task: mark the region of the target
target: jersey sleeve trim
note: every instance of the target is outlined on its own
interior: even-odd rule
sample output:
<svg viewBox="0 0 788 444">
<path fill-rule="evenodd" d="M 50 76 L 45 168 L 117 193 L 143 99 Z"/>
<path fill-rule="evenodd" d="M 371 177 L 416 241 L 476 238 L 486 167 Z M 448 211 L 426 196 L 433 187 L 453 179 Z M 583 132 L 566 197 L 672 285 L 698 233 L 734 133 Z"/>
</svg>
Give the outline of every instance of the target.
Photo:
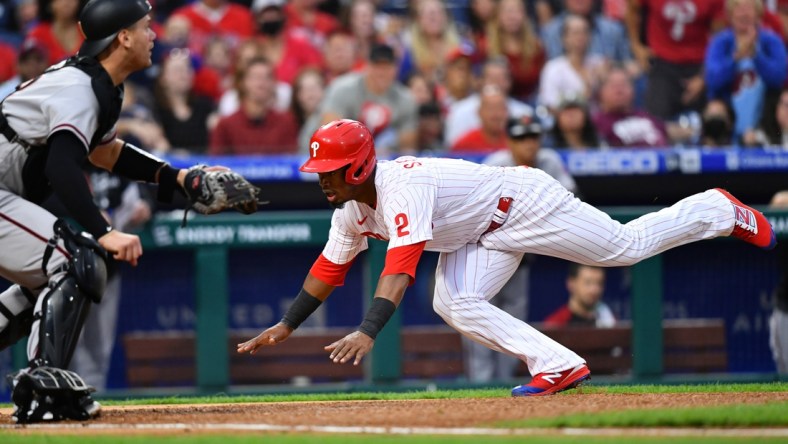
<svg viewBox="0 0 788 444">
<path fill-rule="evenodd" d="M 82 141 L 85 146 L 86 150 L 89 150 L 90 146 L 89 140 L 85 136 L 77 127 L 71 124 L 66 123 L 62 123 L 53 128 L 49 135 L 49 137 L 58 131 L 63 130 L 67 130 L 73 133 Z"/>
<path fill-rule="evenodd" d="M 400 274 L 406 274 L 410 277 L 410 281 L 409 285 L 412 285 L 415 281 L 416 270 L 420 257 L 426 246 L 426 240 L 418 243 L 393 248 L 387 251 L 384 269 L 380 276 Z"/>
<path fill-rule="evenodd" d="M 343 285 L 345 277 L 352 265 L 354 261 L 352 260 L 344 264 L 337 264 L 328 260 L 322 253 L 320 255 L 311 268 L 309 273 L 326 284 L 334 287 Z"/>
<path fill-rule="evenodd" d="M 113 141 L 117 138 L 117 130 L 113 130 L 110 136 L 103 138 L 100 142 L 101 145 L 103 145 Z"/>
</svg>

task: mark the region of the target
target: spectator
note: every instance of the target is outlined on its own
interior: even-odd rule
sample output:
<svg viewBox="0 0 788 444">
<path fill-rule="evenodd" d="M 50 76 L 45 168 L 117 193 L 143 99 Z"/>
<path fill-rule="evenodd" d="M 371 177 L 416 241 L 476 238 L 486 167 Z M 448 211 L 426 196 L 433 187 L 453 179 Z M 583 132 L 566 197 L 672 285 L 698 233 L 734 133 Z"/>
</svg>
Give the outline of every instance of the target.
<svg viewBox="0 0 788 444">
<path fill-rule="evenodd" d="M 724 101 L 720 100 L 713 100 L 708 102 L 702 115 L 702 127 L 700 145 L 707 147 L 727 147 L 734 144 L 733 134 L 736 119 L 734 111 L 730 105 Z"/>
<path fill-rule="evenodd" d="M 165 21 L 162 36 L 157 36 L 156 45 L 165 47 L 169 49 L 180 48 L 185 49 L 189 47 L 189 38 L 192 25 L 190 20 L 184 15 L 172 15 Z"/>
<path fill-rule="evenodd" d="M 34 39 L 46 48 L 49 58 L 49 66 L 76 54 L 84 39 L 78 27 L 78 14 L 83 3 L 79 0 L 39 0 L 39 23 L 32 28 L 24 39 Z"/>
<path fill-rule="evenodd" d="M 210 148 L 210 155 L 284 154 L 295 153 L 298 128 L 295 118 L 290 112 L 280 113 L 274 109 L 276 81 L 272 65 L 264 58 L 249 61 L 240 81 L 238 88 L 241 105 L 239 110 L 234 114 L 221 118 L 211 133 Z"/>
<path fill-rule="evenodd" d="M 370 0 L 353 0 L 349 6 L 345 25 L 348 35 L 355 46 L 354 56 L 356 60 L 353 61 L 363 64 L 373 45 L 382 41 L 375 26 L 375 18 L 377 7 L 374 1 Z"/>
<path fill-rule="evenodd" d="M 612 147 L 663 147 L 668 145 L 668 135 L 665 125 L 662 121 L 645 111 L 634 108 L 634 89 L 631 77 L 627 71 L 622 68 L 613 68 L 602 82 L 599 93 L 599 109 L 593 119 L 602 140 Z"/>
<path fill-rule="evenodd" d="M 436 101 L 436 87 L 430 80 L 420 73 L 412 73 L 406 84 L 417 106 L 427 103 Z"/>
<path fill-rule="evenodd" d="M 295 77 L 300 70 L 307 67 L 322 67 L 322 56 L 306 37 L 296 32 L 287 32 L 285 27 L 286 17 L 283 7 L 284 0 L 255 0 L 252 7 L 259 31 L 256 36 L 261 48 L 263 56 L 275 66 L 275 73 L 278 81 L 291 85 Z"/>
<path fill-rule="evenodd" d="M 468 20 L 469 32 L 477 48 L 484 41 L 486 30 L 495 18 L 497 0 L 471 0 L 467 2 L 466 14 Z"/>
<path fill-rule="evenodd" d="M 564 0 L 565 10 L 553 19 L 542 28 L 541 37 L 545 47 L 548 59 L 552 59 L 562 54 L 563 49 L 561 36 L 565 18 L 571 14 L 587 17 L 590 24 L 591 34 L 589 50 L 589 54 L 601 56 L 608 60 L 622 64 L 627 64 L 633 60 L 626 33 L 621 24 L 594 11 L 594 0 Z"/>
<path fill-rule="evenodd" d="M 561 102 L 555 114 L 555 121 L 549 137 L 546 142 L 552 146 L 558 148 L 564 148 L 576 150 L 593 149 L 599 148 L 600 144 L 595 125 L 593 123 L 587 103 L 583 99 L 576 97 L 570 97 Z"/>
<path fill-rule="evenodd" d="M 247 64 L 252 60 L 258 58 L 264 58 L 264 54 L 261 46 L 256 39 L 249 39 L 240 44 L 235 53 L 233 82 L 232 87 L 225 92 L 220 99 L 218 107 L 220 116 L 227 116 L 233 114 L 238 111 L 240 104 L 237 87 L 240 78 L 245 71 Z M 283 112 L 291 108 L 292 87 L 288 84 L 277 80 L 276 97 L 275 110 Z"/>
<path fill-rule="evenodd" d="M 539 92 L 539 103 L 555 111 L 564 97 L 574 97 L 589 98 L 598 86 L 599 81 L 604 75 L 608 67 L 607 60 L 600 56 L 588 54 L 588 45 L 590 37 L 589 23 L 584 16 L 570 15 L 565 18 L 562 36 L 565 50 L 564 55 L 554 58 L 547 62 L 541 74 L 541 82 Z"/>
<path fill-rule="evenodd" d="M 18 57 L 14 48 L 10 45 L 0 42 L 0 82 L 5 82 L 15 77 L 16 73 L 15 68 Z"/>
<path fill-rule="evenodd" d="M 362 66 L 365 62 L 359 55 L 355 46 L 353 36 L 342 31 L 335 31 L 327 36 L 326 42 L 323 48 L 323 64 L 325 68 L 325 76 L 327 83 L 332 82 L 335 78 L 348 73 L 358 66 Z"/>
<path fill-rule="evenodd" d="M 508 59 L 497 57 L 487 60 L 482 67 L 481 80 L 481 89 L 490 84 L 495 86 L 508 95 L 507 103 L 508 113 L 510 117 L 533 116 L 534 112 L 531 106 L 510 97 L 511 81 Z M 480 94 L 474 94 L 451 105 L 447 115 L 444 141 L 449 146 L 453 145 L 455 141 L 467 131 L 478 128 L 480 124 L 478 111 L 480 103 Z"/>
<path fill-rule="evenodd" d="M 753 138 L 754 144 L 769 146 L 775 146 L 788 151 L 788 88 L 783 88 L 778 97 L 773 114 L 762 120 L 762 128 L 756 132 Z"/>
<path fill-rule="evenodd" d="M 293 97 L 291 110 L 295 118 L 299 129 L 298 138 L 298 150 L 300 153 L 307 154 L 309 140 L 312 134 L 320 125 L 320 119 L 319 106 L 325 94 L 325 83 L 323 78 L 319 72 L 313 69 L 308 69 L 301 72 L 296 78 L 294 84 Z"/>
<path fill-rule="evenodd" d="M 189 50 L 175 49 L 164 60 L 154 89 L 155 101 L 154 114 L 163 127 L 167 139 L 172 147 L 182 153 L 201 154 L 207 152 L 208 140 L 208 130 L 214 109 L 213 103 L 210 98 L 193 93 L 194 79 L 194 70 Z"/>
<path fill-rule="evenodd" d="M 38 16 L 38 0 L 4 0 L 0 9 L 0 38 L 13 47 L 18 47 L 22 42 L 24 37 L 28 32 L 32 25 L 36 23 Z"/>
<path fill-rule="evenodd" d="M 703 73 L 703 59 L 710 36 L 724 25 L 724 0 L 688 0 L 681 2 L 674 0 L 629 0 L 626 18 L 627 28 L 633 52 L 641 69 L 648 73 L 647 88 L 645 95 L 645 110 L 663 120 L 669 120 L 688 110 L 700 111 L 703 107 L 704 78 Z M 645 26 L 645 45 L 640 40 L 642 18 L 645 14 L 646 19 Z"/>
<path fill-rule="evenodd" d="M 294 80 L 293 97 L 291 108 L 293 114 L 299 127 L 303 126 L 310 116 L 316 115 L 319 105 L 323 98 L 325 90 L 325 83 L 319 70 L 308 68 L 300 72 Z"/>
<path fill-rule="evenodd" d="M 369 63 L 362 72 L 347 74 L 334 80 L 327 90 L 325 98 L 320 107 L 321 123 L 327 123 L 336 119 L 349 118 L 363 122 L 370 130 L 375 138 L 375 145 L 381 157 L 391 153 L 416 153 L 418 109 L 408 90 L 396 81 L 397 69 L 397 59 L 393 49 L 384 43 L 373 47 L 370 54 Z"/>
<path fill-rule="evenodd" d="M 776 14 L 782 28 L 782 34 L 784 38 L 788 38 L 788 1 L 782 0 L 778 0 L 776 8 Z"/>
<path fill-rule="evenodd" d="M 26 40 L 20 50 L 16 64 L 16 75 L 0 85 L 0 101 L 14 91 L 18 85 L 36 77 L 43 73 L 49 65 L 46 48 L 39 44 L 34 40 Z"/>
<path fill-rule="evenodd" d="M 419 72 L 431 80 L 438 80 L 447 56 L 460 45 L 460 36 L 442 0 L 422 0 L 413 4 L 415 16 L 405 40 L 405 48 L 400 75 L 400 79 L 406 79 L 414 72 Z"/>
<path fill-rule="evenodd" d="M 605 284 L 605 269 L 599 267 L 570 263 L 566 283 L 569 296 L 568 302 L 547 317 L 543 323 L 547 326 L 586 326 L 604 328 L 614 327 L 616 320 L 611 310 L 602 300 Z"/>
<path fill-rule="evenodd" d="M 455 103 L 468 97 L 473 93 L 474 82 L 473 65 L 474 51 L 469 45 L 462 44 L 449 54 L 446 61 L 444 75 L 442 84 L 445 92 L 439 99 L 444 108 L 448 108 Z"/>
<path fill-rule="evenodd" d="M 507 148 L 491 154 L 483 160 L 483 164 L 499 166 L 527 166 L 541 169 L 556 179 L 570 191 L 576 191 L 574 179 L 567 173 L 559 156 L 555 151 L 539 146 L 542 129 L 539 123 L 521 119 L 509 119 L 507 123 Z M 493 380 L 506 380 L 512 378 L 519 364 L 519 360 L 502 353 L 497 353 L 481 345 L 463 338 L 466 369 L 469 379 L 473 382 L 487 382 Z M 514 317 L 521 320 L 526 320 L 529 295 L 530 262 L 532 258 L 526 255 L 512 276 L 490 303 Z"/>
<path fill-rule="evenodd" d="M 198 54 L 192 54 L 191 58 L 194 71 L 193 92 L 197 94 L 211 98 L 215 102 L 219 101 L 224 91 L 223 86 L 223 72 L 218 69 L 218 64 L 222 62 L 216 59 L 222 56 L 226 56 L 227 42 L 220 37 L 211 37 L 206 42 L 202 53 Z M 207 59 L 210 55 L 211 60 Z"/>
<path fill-rule="evenodd" d="M 316 49 L 322 47 L 325 41 L 326 36 L 340 27 L 337 19 L 333 16 L 320 11 L 316 8 L 320 0 L 291 0 L 284 6 L 284 10 L 286 17 L 286 24 L 288 31 L 294 31 L 296 35 L 304 36 L 312 45 Z"/>
<path fill-rule="evenodd" d="M 467 132 L 456 141 L 451 147 L 451 151 L 472 151 L 489 153 L 505 147 L 507 140 L 506 129 L 508 113 L 506 100 L 506 96 L 498 87 L 491 85 L 486 85 L 481 93 L 479 112 L 480 127 Z"/>
<path fill-rule="evenodd" d="M 440 106 L 437 102 L 428 102 L 419 106 L 418 135 L 418 149 L 421 154 L 439 154 L 445 151 L 445 146 L 442 141 L 443 129 L 443 123 L 442 114 Z"/>
<path fill-rule="evenodd" d="M 489 165 L 506 166 L 526 166 L 540 169 L 559 181 L 564 188 L 573 193 L 577 192 L 577 185 L 572 176 L 568 173 L 560 156 L 557 152 L 550 148 L 542 147 L 540 140 L 543 134 L 542 124 L 527 118 L 509 118 L 506 124 L 506 132 L 507 138 L 506 148 L 495 152 L 486 157 L 482 163 Z"/>
<path fill-rule="evenodd" d="M 232 51 L 227 41 L 221 38 L 215 37 L 208 40 L 206 44 L 202 58 L 203 62 L 202 69 L 211 72 L 218 83 L 216 87 L 220 93 L 216 100 L 218 100 L 225 91 L 232 87 L 234 73 L 233 68 Z"/>
<path fill-rule="evenodd" d="M 766 96 L 769 90 L 779 90 L 785 81 L 787 71 L 785 46 L 776 34 L 759 26 L 764 7 L 760 0 L 727 0 L 726 7 L 732 26 L 718 33 L 711 41 L 706 56 L 706 82 L 708 86 L 708 98 L 730 101 L 737 117 L 733 136 L 737 141 L 746 133 L 755 129 L 759 121 Z"/>
<path fill-rule="evenodd" d="M 179 8 L 173 13 L 173 17 L 178 16 L 186 17 L 190 24 L 190 32 L 188 38 L 188 48 L 196 54 L 202 54 L 205 45 L 211 37 L 218 36 L 226 40 L 232 48 L 237 47 L 240 42 L 252 36 L 254 32 L 252 15 L 247 7 L 224 0 L 199 0 Z"/>
<path fill-rule="evenodd" d="M 171 148 L 170 144 L 165 135 L 162 126 L 154 119 L 152 111 L 138 99 L 138 89 L 133 82 L 124 82 L 125 90 L 120 115 L 117 124 L 118 137 L 134 145 L 142 148 L 158 156 L 166 154 Z"/>
<path fill-rule="evenodd" d="M 788 247 L 783 243 L 778 245 L 778 251 L 780 267 L 780 279 L 775 290 L 773 311 L 769 321 L 769 341 L 778 374 L 783 375 L 788 375 Z M 788 207 L 788 190 L 784 190 L 775 194 L 769 204 L 772 209 L 785 211 Z"/>
<path fill-rule="evenodd" d="M 510 94 L 520 100 L 528 100 L 537 90 L 541 71 L 545 63 L 545 54 L 542 44 L 534 31 L 526 14 L 525 6 L 521 0 L 500 0 L 497 7 L 495 19 L 488 28 L 485 39 L 483 49 L 488 57 L 505 56 L 509 62 L 511 73 L 512 85 Z"/>
</svg>

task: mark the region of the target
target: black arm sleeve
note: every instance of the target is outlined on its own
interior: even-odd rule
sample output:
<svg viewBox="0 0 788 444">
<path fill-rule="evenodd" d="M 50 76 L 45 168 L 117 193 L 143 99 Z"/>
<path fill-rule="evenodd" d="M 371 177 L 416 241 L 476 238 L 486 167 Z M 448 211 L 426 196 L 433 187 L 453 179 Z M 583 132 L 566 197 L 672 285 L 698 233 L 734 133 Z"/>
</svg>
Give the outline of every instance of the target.
<svg viewBox="0 0 788 444">
<path fill-rule="evenodd" d="M 97 239 L 112 229 L 101 214 L 94 202 L 85 176 L 82 167 L 87 157 L 85 146 L 74 134 L 65 130 L 56 132 L 49 139 L 49 152 L 45 169 L 45 174 L 51 183 L 53 191 L 71 216 L 91 234 Z"/>
</svg>

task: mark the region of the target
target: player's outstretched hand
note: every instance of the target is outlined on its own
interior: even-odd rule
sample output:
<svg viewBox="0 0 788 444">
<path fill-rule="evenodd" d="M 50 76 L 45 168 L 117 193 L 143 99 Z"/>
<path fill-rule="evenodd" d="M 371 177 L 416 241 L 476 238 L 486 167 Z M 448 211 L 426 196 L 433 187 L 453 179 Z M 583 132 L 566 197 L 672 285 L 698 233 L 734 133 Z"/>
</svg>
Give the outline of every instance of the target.
<svg viewBox="0 0 788 444">
<path fill-rule="evenodd" d="M 356 331 L 325 347 L 325 350 L 331 352 L 330 357 L 334 363 L 344 363 L 355 357 L 353 365 L 358 365 L 362 359 L 372 348 L 374 344 L 374 340 L 365 334 L 358 331 Z"/>
<path fill-rule="evenodd" d="M 140 240 L 138 236 L 121 232 L 116 230 L 112 230 L 98 238 L 98 243 L 113 256 L 114 259 L 128 262 L 132 265 L 136 267 L 138 258 L 142 255 L 142 248 Z"/>
<path fill-rule="evenodd" d="M 267 329 L 257 336 L 243 343 L 237 344 L 237 352 L 254 354 L 257 350 L 259 348 L 263 346 L 273 346 L 286 340 L 294 330 L 282 323 L 277 323 L 277 324 Z"/>
</svg>

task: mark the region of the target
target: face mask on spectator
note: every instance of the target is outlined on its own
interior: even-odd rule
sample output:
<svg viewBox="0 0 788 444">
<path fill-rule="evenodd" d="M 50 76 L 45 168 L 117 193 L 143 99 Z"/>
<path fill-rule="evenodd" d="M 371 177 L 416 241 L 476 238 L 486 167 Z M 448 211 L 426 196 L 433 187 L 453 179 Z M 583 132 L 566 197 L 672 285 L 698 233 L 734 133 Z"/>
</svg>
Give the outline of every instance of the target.
<svg viewBox="0 0 788 444">
<path fill-rule="evenodd" d="M 722 116 L 716 116 L 712 115 L 705 118 L 703 122 L 703 136 L 712 140 L 718 144 L 727 144 L 731 142 L 731 128 L 726 118 Z"/>
<path fill-rule="evenodd" d="M 275 36 L 280 34 L 284 27 L 285 21 L 283 18 L 278 20 L 268 21 L 263 21 L 258 23 L 258 28 L 261 33 L 265 35 L 271 36 Z"/>
</svg>

